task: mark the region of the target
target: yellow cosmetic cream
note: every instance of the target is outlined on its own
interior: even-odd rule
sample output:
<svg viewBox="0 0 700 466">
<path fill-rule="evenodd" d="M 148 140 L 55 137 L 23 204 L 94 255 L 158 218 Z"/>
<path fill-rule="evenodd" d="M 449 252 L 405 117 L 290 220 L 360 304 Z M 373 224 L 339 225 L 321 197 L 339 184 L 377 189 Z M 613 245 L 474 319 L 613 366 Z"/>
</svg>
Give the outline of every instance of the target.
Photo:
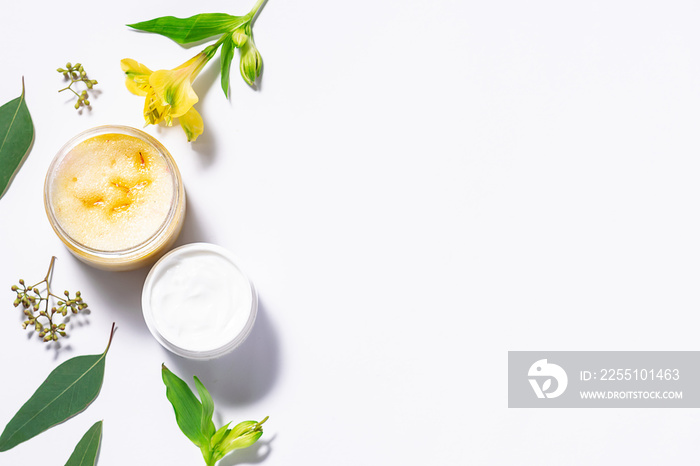
<svg viewBox="0 0 700 466">
<path fill-rule="evenodd" d="M 44 198 L 47 215 L 56 234 L 77 258 L 93 266 L 108 270 L 130 270 L 152 263 L 172 245 L 181 230 L 185 212 L 185 195 L 180 174 L 171 155 L 157 140 L 137 129 L 121 126 L 103 126 L 88 130 L 71 139 L 57 154 L 50 166 L 45 181 Z"/>
</svg>

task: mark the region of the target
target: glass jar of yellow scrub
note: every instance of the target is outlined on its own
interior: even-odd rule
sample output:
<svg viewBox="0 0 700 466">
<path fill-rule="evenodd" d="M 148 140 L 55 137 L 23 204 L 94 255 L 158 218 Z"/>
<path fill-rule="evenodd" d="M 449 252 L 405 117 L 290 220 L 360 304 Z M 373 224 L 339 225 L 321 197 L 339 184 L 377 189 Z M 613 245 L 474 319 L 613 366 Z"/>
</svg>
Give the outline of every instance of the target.
<svg viewBox="0 0 700 466">
<path fill-rule="evenodd" d="M 74 137 L 61 148 L 49 167 L 44 186 L 44 204 L 50 223 L 59 238 L 78 259 L 97 268 L 114 271 L 131 270 L 153 263 L 172 246 L 182 227 L 185 214 L 185 193 L 180 173 L 170 153 L 155 139 L 143 131 L 125 126 L 103 126 L 90 129 Z"/>
</svg>

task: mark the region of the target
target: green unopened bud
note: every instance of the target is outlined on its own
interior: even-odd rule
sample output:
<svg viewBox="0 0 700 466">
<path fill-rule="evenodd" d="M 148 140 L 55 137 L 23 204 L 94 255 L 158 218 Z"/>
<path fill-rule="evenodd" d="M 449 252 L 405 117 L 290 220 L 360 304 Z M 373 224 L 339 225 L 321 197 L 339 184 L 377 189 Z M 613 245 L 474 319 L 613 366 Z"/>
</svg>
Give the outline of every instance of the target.
<svg viewBox="0 0 700 466">
<path fill-rule="evenodd" d="M 79 101 L 78 103 L 77 103 L 74 105 L 75 109 L 79 109 L 80 105 Z"/>
<path fill-rule="evenodd" d="M 39 294 L 39 290 L 38 288 L 34 288 L 33 291 L 35 294 Z"/>
<path fill-rule="evenodd" d="M 85 71 L 81 71 L 80 73 L 81 77 L 85 77 L 86 76 L 86 72 Z"/>
<path fill-rule="evenodd" d="M 24 285 L 24 280 L 22 279 L 19 280 L 20 285 Z"/>
<path fill-rule="evenodd" d="M 56 71 L 60 73 L 65 73 L 63 72 L 67 71 L 62 68 L 57 68 L 57 70 Z"/>
<path fill-rule="evenodd" d="M 11 289 L 13 290 L 11 291 L 17 291 L 18 289 L 19 288 L 15 285 L 12 285 Z"/>
<path fill-rule="evenodd" d="M 241 50 L 240 72 L 243 78 L 248 84 L 252 86 L 262 70 L 262 59 L 251 37 L 243 46 Z"/>
<path fill-rule="evenodd" d="M 88 106 L 90 105 L 90 101 L 86 99 L 87 100 L 84 100 L 85 105 L 89 105 Z"/>
<path fill-rule="evenodd" d="M 230 452 L 234 450 L 246 448 L 254 444 L 262 435 L 262 431 L 254 431 L 242 435 L 238 437 L 234 437 L 230 435 L 222 442 L 221 449 L 226 452 Z"/>
<path fill-rule="evenodd" d="M 248 36 L 245 31 L 244 28 L 237 28 L 232 34 L 232 41 L 235 46 L 235 47 L 239 48 L 243 46 L 248 39 Z"/>
<path fill-rule="evenodd" d="M 66 64 L 66 68 L 70 68 L 68 69 L 72 68 L 72 66 L 70 62 L 67 62 Z"/>
<path fill-rule="evenodd" d="M 18 298 L 13 302 L 14 307 L 16 307 L 20 304 L 21 300 L 22 299 Z"/>
</svg>

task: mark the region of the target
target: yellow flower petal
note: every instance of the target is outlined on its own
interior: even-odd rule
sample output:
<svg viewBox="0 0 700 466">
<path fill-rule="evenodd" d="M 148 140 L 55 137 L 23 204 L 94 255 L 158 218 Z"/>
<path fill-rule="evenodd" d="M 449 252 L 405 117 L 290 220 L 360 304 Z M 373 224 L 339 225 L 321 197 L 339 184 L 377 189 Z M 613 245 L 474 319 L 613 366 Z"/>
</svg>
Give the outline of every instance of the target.
<svg viewBox="0 0 700 466">
<path fill-rule="evenodd" d="M 164 120 L 168 115 L 168 109 L 160 105 L 159 101 L 153 89 L 149 87 L 149 90 L 146 96 L 144 107 L 144 117 L 147 125 L 152 124 L 156 124 Z"/>
<path fill-rule="evenodd" d="M 200 115 L 193 106 L 187 113 L 178 118 L 182 128 L 185 132 L 189 142 L 195 141 L 199 135 L 203 134 L 203 121 Z"/>
<path fill-rule="evenodd" d="M 190 80 L 190 74 L 188 69 L 176 69 L 174 70 L 159 70 L 153 73 L 149 79 L 149 83 L 160 100 L 161 105 L 170 107 L 169 114 L 174 118 L 182 116 L 190 110 L 194 104 L 198 102 L 198 98 L 192 87 Z"/>
<path fill-rule="evenodd" d="M 149 85 L 148 80 L 152 72 L 151 70 L 144 65 L 132 59 L 123 59 L 121 62 L 121 67 L 126 75 L 125 83 L 128 90 L 136 95 L 143 96 L 147 95 Z"/>
</svg>

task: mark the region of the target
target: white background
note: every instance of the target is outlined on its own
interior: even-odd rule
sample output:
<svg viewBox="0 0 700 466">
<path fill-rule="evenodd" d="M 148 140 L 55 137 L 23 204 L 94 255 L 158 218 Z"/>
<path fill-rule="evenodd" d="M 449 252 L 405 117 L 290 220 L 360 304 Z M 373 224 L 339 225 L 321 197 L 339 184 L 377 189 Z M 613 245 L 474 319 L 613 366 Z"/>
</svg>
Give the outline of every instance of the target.
<svg viewBox="0 0 700 466">
<path fill-rule="evenodd" d="M 147 270 L 124 273 L 99 272 L 76 261 L 53 233 L 43 211 L 42 188 L 47 165 L 64 142 L 81 131 L 101 124 L 143 125 L 143 99 L 127 93 L 118 61 L 129 56 L 155 69 L 176 67 L 205 46 L 183 48 L 166 38 L 130 30 L 123 25 L 168 14 L 183 17 L 202 12 L 246 13 L 254 1 L 152 2 L 126 0 L 110 3 L 4 1 L 0 18 L 0 102 L 19 96 L 22 76 L 37 135 L 31 153 L 0 205 L 0 332 L 0 427 L 6 423 L 53 368 L 73 355 L 102 353 L 112 321 L 118 323 L 100 397 L 83 413 L 0 456 L 0 465 L 63 464 L 81 436 L 96 420 L 105 419 L 99 466 L 203 464 L 198 450 L 179 432 L 159 375 L 162 361 L 188 381 L 195 374 L 210 388 L 216 403 L 216 424 L 270 416 L 260 443 L 226 458 L 221 465 L 485 465 L 698 464 L 700 420 L 697 410 L 516 410 L 507 408 L 507 350 L 697 350 L 700 262 L 700 35 L 698 2 L 423 1 L 267 2 L 253 30 L 266 67 L 258 92 L 246 87 L 233 64 L 230 102 L 219 87 L 218 55 L 195 82 L 206 133 L 189 145 L 180 128 L 147 127 L 176 157 L 188 194 L 188 217 L 178 244 L 207 240 L 236 252 L 260 292 L 261 305 L 257 323 L 245 344 L 228 357 L 211 362 L 190 362 L 169 354 L 151 337 L 141 316 L 140 293 Z M 56 351 L 24 332 L 9 287 L 20 278 L 41 280 L 52 254 L 58 256 L 53 283 L 57 290 L 80 288 L 93 313 L 72 321 L 69 339 Z M 79 60 L 99 83 L 91 111 L 76 112 L 55 68 Z"/>
</svg>

